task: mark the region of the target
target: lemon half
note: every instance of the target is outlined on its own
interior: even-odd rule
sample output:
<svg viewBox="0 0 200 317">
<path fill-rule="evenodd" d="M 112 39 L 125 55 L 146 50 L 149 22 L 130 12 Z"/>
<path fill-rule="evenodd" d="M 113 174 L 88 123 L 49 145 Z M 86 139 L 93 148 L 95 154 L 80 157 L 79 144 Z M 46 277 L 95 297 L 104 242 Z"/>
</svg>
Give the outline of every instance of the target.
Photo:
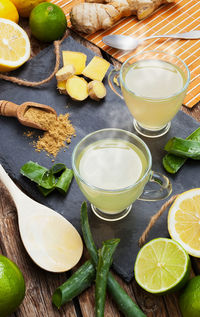
<svg viewBox="0 0 200 317">
<path fill-rule="evenodd" d="M 6 19 L 0 18 L 0 72 L 7 72 L 16 69 L 25 63 L 29 59 L 30 55 L 30 42 L 28 37 L 25 31 L 18 25 L 14 22 Z"/>
<path fill-rule="evenodd" d="M 183 193 L 178 196 L 171 207 L 169 211 L 168 218 L 168 229 L 171 237 L 182 245 L 185 250 L 191 255 L 196 257 L 200 257 L 200 188 L 195 188 L 197 189 L 192 189 Z"/>
</svg>

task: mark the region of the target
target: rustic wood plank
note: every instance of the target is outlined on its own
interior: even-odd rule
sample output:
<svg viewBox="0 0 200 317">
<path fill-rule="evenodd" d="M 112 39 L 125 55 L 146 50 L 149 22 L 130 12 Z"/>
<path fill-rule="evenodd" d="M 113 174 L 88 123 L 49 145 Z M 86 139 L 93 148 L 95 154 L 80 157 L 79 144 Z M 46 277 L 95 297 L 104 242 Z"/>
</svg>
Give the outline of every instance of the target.
<svg viewBox="0 0 200 317">
<path fill-rule="evenodd" d="M 63 316 L 76 317 L 77 315 L 72 301 L 66 305 L 59 311 L 51 304 L 51 297 L 56 287 L 64 282 L 67 277 L 67 273 L 59 274 L 55 274 L 47 272 L 41 269 L 36 265 L 35 265 L 26 252 L 21 240 L 19 232 L 16 209 L 11 197 L 6 188 L 0 182 L 0 249 L 3 254 L 15 262 L 23 272 L 26 284 L 26 296 L 20 307 L 13 316 L 22 317 L 32 316 L 37 317 L 45 316 L 46 317 Z"/>
<path fill-rule="evenodd" d="M 54 274 L 46 272 L 40 269 L 31 261 L 24 248 L 20 239 L 17 223 L 17 219 L 15 207 L 6 190 L 0 185 L 0 251 L 7 256 L 16 262 L 22 270 L 24 274 L 27 286 L 26 296 L 22 304 L 15 314 L 9 317 L 23 317 L 28 316 L 33 317 L 46 316 L 44 317 L 62 316 L 77 317 L 73 302 L 67 304 L 59 311 L 52 306 L 51 301 L 51 296 L 56 287 L 62 284 L 67 278 L 68 274 Z M 128 285 L 115 275 L 120 284 L 141 308 L 148 317 L 181 317 L 176 294 L 158 297 L 143 291 L 134 280 Z M 79 302 L 83 317 L 94 317 L 94 285 L 79 296 Z M 90 49 L 97 54 L 107 59 L 115 66 L 121 66 L 119 62 L 93 44 L 82 38 L 74 32 L 70 30 L 70 35 L 76 40 Z M 20 24 L 27 32 L 31 40 L 31 57 L 35 56 L 41 49 L 45 48 L 48 44 L 41 43 L 32 37 L 28 24 L 28 19 L 21 19 Z M 122 315 L 118 311 L 110 296 L 107 296 L 105 312 L 105 317 L 121 317 Z M 200 122 L 200 102 L 195 107 L 189 109 L 183 106 L 182 110 Z M 194 269 L 196 274 L 200 274 L 200 260 L 193 259 Z"/>
<path fill-rule="evenodd" d="M 193 268 L 196 275 L 200 275 L 200 259 L 191 257 L 192 263 Z"/>
</svg>

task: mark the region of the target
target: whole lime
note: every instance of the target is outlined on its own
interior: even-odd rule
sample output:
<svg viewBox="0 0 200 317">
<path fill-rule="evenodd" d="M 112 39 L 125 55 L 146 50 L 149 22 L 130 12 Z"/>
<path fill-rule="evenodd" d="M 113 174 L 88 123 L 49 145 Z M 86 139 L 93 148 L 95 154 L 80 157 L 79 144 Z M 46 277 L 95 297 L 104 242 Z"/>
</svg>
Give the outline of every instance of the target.
<svg viewBox="0 0 200 317">
<path fill-rule="evenodd" d="M 50 42 L 58 39 L 62 37 L 67 27 L 67 22 L 66 17 L 62 9 L 58 6 L 54 4 L 46 2 L 43 2 L 35 7 L 31 12 L 29 22 L 30 28 L 33 35 L 38 39 L 43 42 Z"/>
<path fill-rule="evenodd" d="M 16 264 L 6 257 L 2 255 L 0 255 L 0 315 L 1 317 L 5 317 L 9 315 L 14 312 L 21 303 L 24 298 L 25 294 L 25 284 L 23 276 L 20 270 Z"/>
<path fill-rule="evenodd" d="M 197 276 L 193 278 L 186 284 L 186 286 L 183 290 L 179 298 L 179 304 L 183 317 L 199 317 L 200 315 L 200 276 Z"/>
</svg>

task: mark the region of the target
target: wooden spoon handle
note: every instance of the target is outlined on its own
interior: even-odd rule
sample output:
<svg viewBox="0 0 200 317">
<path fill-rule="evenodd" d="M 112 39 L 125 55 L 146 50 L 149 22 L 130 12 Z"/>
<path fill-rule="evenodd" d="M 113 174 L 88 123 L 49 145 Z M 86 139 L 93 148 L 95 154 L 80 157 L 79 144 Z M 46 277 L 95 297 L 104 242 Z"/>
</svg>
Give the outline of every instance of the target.
<svg viewBox="0 0 200 317">
<path fill-rule="evenodd" d="M 13 117 L 17 117 L 17 110 L 19 106 L 14 103 L 13 103 L 9 101 L 4 100 L 0 100 L 0 115 L 4 116 Z"/>
<path fill-rule="evenodd" d="M 4 169 L 0 163 L 0 179 L 4 184 L 10 193 L 12 197 L 17 208 L 17 210 L 21 208 L 20 207 L 28 197 L 19 189 L 11 179 Z"/>
</svg>

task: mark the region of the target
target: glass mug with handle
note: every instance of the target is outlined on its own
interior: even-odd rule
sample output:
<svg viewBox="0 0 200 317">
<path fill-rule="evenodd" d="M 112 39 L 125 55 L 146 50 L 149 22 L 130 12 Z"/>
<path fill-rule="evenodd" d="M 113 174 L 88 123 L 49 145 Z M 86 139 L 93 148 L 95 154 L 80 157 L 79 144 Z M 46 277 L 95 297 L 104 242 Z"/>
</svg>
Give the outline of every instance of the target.
<svg viewBox="0 0 200 317">
<path fill-rule="evenodd" d="M 152 159 L 150 151 L 146 144 L 139 137 L 128 131 L 112 128 L 96 131 L 84 137 L 76 146 L 73 151 L 72 158 L 72 165 L 77 183 L 81 191 L 91 204 L 93 212 L 100 218 L 109 221 L 114 221 L 124 218 L 130 212 L 133 202 L 137 199 L 149 201 L 157 201 L 165 198 L 171 193 L 172 188 L 168 178 L 162 174 L 151 171 Z M 159 189 L 148 190 L 144 190 L 145 185 L 149 182 L 155 182 L 159 184 Z"/>
<path fill-rule="evenodd" d="M 134 129 L 140 134 L 147 137 L 158 137 L 167 133 L 170 127 L 170 121 L 176 114 L 182 105 L 190 79 L 190 73 L 188 67 L 180 58 L 168 53 L 163 52 L 161 51 L 153 50 L 139 53 L 128 59 L 123 63 L 120 70 L 112 70 L 109 76 L 109 84 L 111 88 L 118 96 L 124 100 L 129 110 L 134 118 Z M 120 88 L 117 80 L 119 76 Z"/>
</svg>

